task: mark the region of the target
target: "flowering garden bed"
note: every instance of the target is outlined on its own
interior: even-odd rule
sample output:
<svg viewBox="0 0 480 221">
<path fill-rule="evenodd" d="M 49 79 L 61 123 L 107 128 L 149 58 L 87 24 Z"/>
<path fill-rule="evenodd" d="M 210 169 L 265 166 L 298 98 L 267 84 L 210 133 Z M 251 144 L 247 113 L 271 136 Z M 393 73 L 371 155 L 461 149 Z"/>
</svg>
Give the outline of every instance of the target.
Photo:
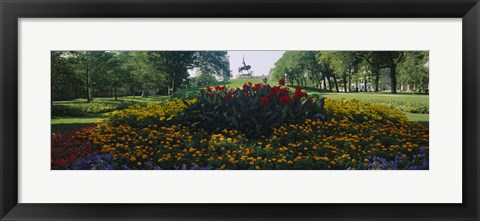
<svg viewBox="0 0 480 221">
<path fill-rule="evenodd" d="M 208 87 L 200 90 L 198 97 L 190 100 L 173 99 L 160 103 L 151 103 L 146 106 L 134 106 L 107 114 L 105 120 L 97 122 L 95 126 L 82 128 L 66 133 L 52 135 L 51 169 L 118 169 L 122 170 L 135 169 L 224 169 L 235 170 L 258 169 L 270 170 L 281 169 L 300 169 L 315 170 L 332 169 L 339 170 L 354 169 L 358 170 L 371 169 L 429 169 L 428 157 L 429 133 L 428 126 L 408 121 L 402 113 L 396 109 L 355 100 L 345 100 L 337 101 L 310 96 L 299 87 L 293 91 L 289 90 L 281 79 L 278 86 L 247 83 L 242 88 L 230 89 L 222 86 Z"/>
</svg>

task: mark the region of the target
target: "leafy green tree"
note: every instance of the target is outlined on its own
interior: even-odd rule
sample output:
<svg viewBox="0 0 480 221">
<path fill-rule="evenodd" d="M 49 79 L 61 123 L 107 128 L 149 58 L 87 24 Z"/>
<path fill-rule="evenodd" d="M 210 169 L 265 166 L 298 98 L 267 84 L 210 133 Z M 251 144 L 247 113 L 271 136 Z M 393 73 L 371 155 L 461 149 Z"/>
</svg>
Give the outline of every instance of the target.
<svg viewBox="0 0 480 221">
<path fill-rule="evenodd" d="M 317 61 L 317 57 L 319 52 L 315 51 L 299 51 L 301 52 L 297 52 L 297 54 L 295 62 L 299 63 L 298 65 L 299 67 L 305 69 L 302 72 L 308 76 L 304 79 L 304 84 L 302 85 L 306 86 L 307 84 L 307 78 L 313 83 L 314 86 L 320 87 L 321 80 L 323 75 L 322 74 L 325 70 L 326 69 L 325 65 L 322 64 Z"/>
<path fill-rule="evenodd" d="M 75 99 L 78 95 L 78 82 L 82 82 L 81 81 L 75 71 L 75 60 L 72 58 L 70 53 L 65 51 L 52 51 L 51 56 L 51 79 L 52 99 L 66 99 L 71 97 L 71 89 L 74 89 Z"/>
<path fill-rule="evenodd" d="M 405 52 L 401 51 L 379 51 L 374 53 L 376 53 L 376 55 L 381 56 L 380 60 L 384 67 L 388 67 L 390 72 L 391 88 L 391 93 L 396 95 L 397 91 L 397 69 L 398 65 L 402 62 L 405 57 Z"/>
<path fill-rule="evenodd" d="M 334 72 L 333 76 L 337 75 L 341 78 L 341 83 L 343 83 L 344 91 L 345 92 L 350 89 L 351 81 L 353 75 L 357 70 L 361 60 L 359 56 L 356 52 L 346 51 L 328 51 L 319 53 L 318 61 L 327 65 L 326 72 L 330 71 L 330 70 Z M 338 87 L 337 90 L 338 93 Z"/>
<path fill-rule="evenodd" d="M 77 72 L 81 77 L 85 87 L 86 96 L 87 102 L 93 101 L 93 91 L 104 89 L 106 85 L 108 87 L 110 82 L 108 73 L 110 69 L 109 65 L 113 58 L 113 54 L 109 52 L 99 51 L 76 51 L 70 53 L 71 58 L 75 60 L 75 68 Z"/>
<path fill-rule="evenodd" d="M 217 81 L 215 77 L 209 73 L 205 72 L 200 72 L 196 78 L 195 79 L 196 83 L 197 81 L 197 86 L 199 86 L 212 85 L 217 83 Z"/>
<path fill-rule="evenodd" d="M 428 66 L 429 58 L 429 51 L 412 51 L 410 52 L 405 52 L 405 59 L 398 65 L 399 81 L 404 84 L 414 85 L 414 88 L 419 91 L 423 91 L 428 92 L 429 74 Z"/>
<path fill-rule="evenodd" d="M 227 81 L 231 78 L 231 74 L 228 53 L 227 55 L 227 51 L 199 51 L 194 53 L 194 63 L 192 66 L 199 68 L 202 73 L 208 73 L 215 76 L 222 78 L 223 81 Z"/>
<path fill-rule="evenodd" d="M 292 86 L 293 84 L 299 85 L 306 86 L 308 77 L 306 70 L 307 65 L 308 61 L 304 60 L 301 52 L 297 51 L 288 51 L 283 54 L 283 56 L 275 63 L 275 67 L 273 71 L 274 79 L 286 78 L 285 80 L 289 82 Z"/>
<path fill-rule="evenodd" d="M 360 65 L 364 71 L 369 73 L 374 76 L 374 82 L 375 86 L 374 91 L 376 92 L 380 91 L 379 90 L 380 68 L 381 69 L 387 66 L 386 65 L 382 54 L 376 52 L 367 51 L 363 51 L 359 52 L 353 52 L 362 59 L 360 61 Z M 365 83 L 367 78 L 368 74 L 364 74 L 364 79 Z"/>
<path fill-rule="evenodd" d="M 172 93 L 176 90 L 176 86 L 182 84 L 183 80 L 189 78 L 188 70 L 194 67 L 195 56 L 194 58 L 195 52 L 191 51 L 159 51 L 155 52 L 147 52 L 148 56 L 148 60 L 153 64 L 153 68 L 160 73 L 167 83 L 168 87 L 168 94 Z"/>
</svg>

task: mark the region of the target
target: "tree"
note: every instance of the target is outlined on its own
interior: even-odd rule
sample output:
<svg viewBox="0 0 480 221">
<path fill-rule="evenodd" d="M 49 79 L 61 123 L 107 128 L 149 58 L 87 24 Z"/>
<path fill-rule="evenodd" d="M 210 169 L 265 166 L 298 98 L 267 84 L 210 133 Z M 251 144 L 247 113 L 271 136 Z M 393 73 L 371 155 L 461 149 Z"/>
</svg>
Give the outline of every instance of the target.
<svg viewBox="0 0 480 221">
<path fill-rule="evenodd" d="M 403 60 L 405 56 L 405 52 L 401 51 L 381 51 L 377 52 L 374 52 L 379 54 L 383 60 L 383 64 L 387 67 L 389 68 L 391 84 L 391 93 L 396 95 L 397 91 L 397 67 L 399 63 Z"/>
<path fill-rule="evenodd" d="M 77 51 L 73 52 L 69 52 L 71 56 L 75 61 L 75 69 L 82 77 L 85 88 L 87 102 L 93 101 L 93 95 L 92 91 L 98 89 L 102 89 L 110 83 L 109 75 L 109 71 L 111 67 L 109 65 L 113 57 L 112 53 L 108 52 L 100 51 Z"/>
<path fill-rule="evenodd" d="M 194 67 L 195 56 L 194 58 L 195 52 L 191 51 L 159 51 L 155 52 L 148 52 L 148 59 L 153 65 L 154 69 L 160 73 L 168 83 L 168 94 L 173 93 L 176 89 L 176 85 L 180 85 L 183 81 L 189 77 L 188 70 Z"/>
<path fill-rule="evenodd" d="M 333 76 L 337 75 L 341 78 L 344 88 L 344 92 L 347 92 L 347 89 L 350 89 L 351 81 L 353 75 L 356 71 L 360 63 L 360 56 L 356 52 L 346 51 L 328 51 L 320 53 L 318 58 L 320 63 L 326 64 L 326 68 L 327 73 L 329 72 L 333 72 Z"/>
<path fill-rule="evenodd" d="M 51 79 L 52 99 L 66 99 L 71 97 L 71 89 L 74 88 L 74 97 L 76 98 L 78 95 L 78 82 L 80 82 L 79 78 L 75 72 L 75 62 L 72 58 L 70 53 L 65 51 L 52 51 L 51 56 Z"/>
<path fill-rule="evenodd" d="M 294 84 L 298 85 L 307 86 L 308 84 L 308 79 L 314 79 L 314 76 L 318 76 L 319 71 L 319 67 L 316 61 L 316 52 L 310 51 L 286 51 L 283 55 L 275 64 L 274 70 L 272 72 L 274 80 L 275 79 L 287 78 L 285 80 L 289 82 L 292 86 Z"/>
<path fill-rule="evenodd" d="M 82 51 L 74 51 L 76 52 L 71 52 L 73 57 L 75 58 L 77 66 L 76 67 L 79 72 L 83 72 L 83 81 L 85 85 L 85 93 L 86 91 L 85 97 L 88 103 L 89 102 L 93 99 L 93 98 L 91 94 L 92 80 L 92 71 L 95 62 L 93 58 L 93 56 L 91 56 L 90 52 Z"/>
<path fill-rule="evenodd" d="M 368 51 L 365 51 L 361 52 L 354 52 L 359 56 L 360 56 L 362 60 L 360 61 L 362 62 L 361 66 L 365 67 L 366 71 L 371 72 L 374 77 L 375 86 L 374 91 L 377 92 L 379 91 L 379 86 L 380 70 L 385 67 L 387 67 L 387 66 L 382 54 L 380 53 Z"/>
<path fill-rule="evenodd" d="M 399 81 L 404 84 L 414 85 L 414 90 L 423 91 L 428 92 L 429 75 L 428 64 L 429 60 L 429 56 L 428 51 L 412 51 L 410 52 L 405 52 L 405 59 L 398 65 Z"/>
<path fill-rule="evenodd" d="M 199 68 L 202 73 L 208 73 L 215 76 L 222 78 L 223 81 L 228 81 L 231 77 L 230 65 L 228 56 L 227 51 L 199 51 L 194 53 L 194 62 L 193 66 Z"/>
<path fill-rule="evenodd" d="M 326 70 L 325 69 L 326 67 L 322 64 L 318 62 L 317 57 L 319 53 L 320 52 L 314 51 L 301 51 L 297 53 L 296 60 L 295 60 L 298 64 L 299 68 L 302 69 L 303 67 L 303 71 L 301 70 L 298 72 L 304 72 L 304 76 L 307 75 L 307 76 L 304 80 L 304 84 L 306 87 L 307 83 L 307 79 L 309 80 L 318 88 L 320 87 L 322 76 L 322 72 Z"/>
<path fill-rule="evenodd" d="M 198 76 L 195 79 L 196 83 L 197 81 L 198 86 L 203 86 L 207 85 L 216 84 L 217 82 L 216 78 L 212 75 L 208 73 L 200 72 Z"/>
</svg>

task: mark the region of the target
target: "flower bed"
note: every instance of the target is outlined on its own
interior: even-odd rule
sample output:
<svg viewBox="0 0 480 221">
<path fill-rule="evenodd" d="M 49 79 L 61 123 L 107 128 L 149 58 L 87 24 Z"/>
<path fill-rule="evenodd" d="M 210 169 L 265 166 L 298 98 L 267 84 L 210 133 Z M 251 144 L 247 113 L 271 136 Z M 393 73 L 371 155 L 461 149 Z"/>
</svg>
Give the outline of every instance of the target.
<svg viewBox="0 0 480 221">
<path fill-rule="evenodd" d="M 428 127 L 421 124 L 407 121 L 401 112 L 395 109 L 354 100 L 333 101 L 329 99 L 311 98 L 299 87 L 292 93 L 282 85 L 272 87 L 262 84 L 245 84 L 243 88 L 231 90 L 220 86 L 203 88 L 199 100 L 182 101 L 178 99 L 144 107 L 135 106 L 122 111 L 111 114 L 107 120 L 99 123 L 94 127 L 85 128 L 75 131 L 69 135 L 52 135 L 52 169 L 228 169 L 232 170 L 251 169 L 332 169 L 340 170 L 351 169 L 428 169 Z"/>
<path fill-rule="evenodd" d="M 323 99 L 308 98 L 308 95 L 299 87 L 293 92 L 281 82 L 279 86 L 272 86 L 264 84 L 254 84 L 250 83 L 244 84 L 242 88 L 230 89 L 221 86 L 209 87 L 200 90 L 201 95 L 197 102 L 185 109 L 180 116 L 181 122 L 191 125 L 194 128 L 200 128 L 209 132 L 216 133 L 224 129 L 238 130 L 252 138 L 271 134 L 272 128 L 293 123 L 299 123 L 308 118 L 316 118 L 323 117 Z"/>
</svg>

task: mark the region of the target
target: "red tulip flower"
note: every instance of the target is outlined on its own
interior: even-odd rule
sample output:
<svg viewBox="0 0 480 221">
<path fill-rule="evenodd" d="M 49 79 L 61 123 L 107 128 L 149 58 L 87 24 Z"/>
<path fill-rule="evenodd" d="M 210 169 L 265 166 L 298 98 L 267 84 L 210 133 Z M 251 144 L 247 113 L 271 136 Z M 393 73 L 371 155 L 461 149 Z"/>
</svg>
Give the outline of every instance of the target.
<svg viewBox="0 0 480 221">
<path fill-rule="evenodd" d="M 231 91 L 226 94 L 226 98 L 229 100 L 232 100 L 233 98 L 233 94 Z"/>
<path fill-rule="evenodd" d="M 279 100 L 280 103 L 284 105 L 286 105 L 290 103 L 291 101 L 290 97 L 288 96 L 281 96 Z"/>
<path fill-rule="evenodd" d="M 260 100 L 260 105 L 262 106 L 270 104 L 269 103 L 269 98 L 266 96 L 264 97 Z"/>
</svg>

